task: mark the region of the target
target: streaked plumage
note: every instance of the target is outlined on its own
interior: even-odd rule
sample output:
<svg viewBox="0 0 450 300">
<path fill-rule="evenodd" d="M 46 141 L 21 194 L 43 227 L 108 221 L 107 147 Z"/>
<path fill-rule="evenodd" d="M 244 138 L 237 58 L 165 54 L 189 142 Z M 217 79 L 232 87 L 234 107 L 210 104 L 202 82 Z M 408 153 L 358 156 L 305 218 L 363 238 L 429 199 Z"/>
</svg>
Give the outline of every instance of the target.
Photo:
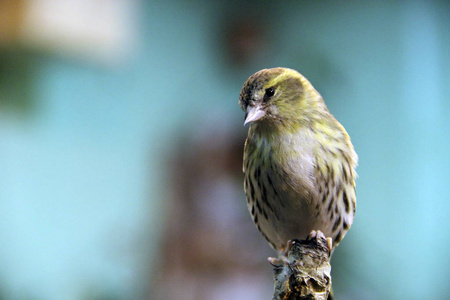
<svg viewBox="0 0 450 300">
<path fill-rule="evenodd" d="M 328 237 L 333 237 L 333 248 L 340 242 L 352 224 L 356 207 L 355 184 L 357 157 L 347 133 L 343 127 L 329 112 L 322 98 L 305 77 L 294 70 L 284 68 L 263 69 L 250 77 L 245 83 L 240 94 L 239 106 L 246 112 L 246 121 L 250 126 L 244 150 L 244 166 L 245 180 L 244 184 L 249 210 L 257 227 L 276 250 L 283 249 L 289 239 L 305 239 L 312 230 L 320 230 Z"/>
</svg>

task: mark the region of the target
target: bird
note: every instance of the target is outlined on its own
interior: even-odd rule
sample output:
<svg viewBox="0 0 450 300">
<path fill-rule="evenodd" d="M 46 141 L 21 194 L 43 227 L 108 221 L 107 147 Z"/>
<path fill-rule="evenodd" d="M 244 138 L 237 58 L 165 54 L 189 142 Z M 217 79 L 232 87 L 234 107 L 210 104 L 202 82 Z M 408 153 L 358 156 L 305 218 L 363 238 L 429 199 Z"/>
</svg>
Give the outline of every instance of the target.
<svg viewBox="0 0 450 300">
<path fill-rule="evenodd" d="M 356 207 L 355 180 L 357 176 L 355 169 L 357 165 L 358 158 L 347 132 L 329 111 L 322 97 L 307 79 L 296 70 L 280 67 L 261 70 L 250 76 L 243 86 L 239 98 L 239 106 L 245 113 L 244 125 L 249 124 L 248 136 L 245 142 L 243 160 L 244 186 L 249 212 L 257 228 L 275 250 L 284 251 L 290 239 L 306 239 L 310 233 L 318 230 L 332 239 L 332 251 L 340 243 L 353 223 Z"/>
</svg>

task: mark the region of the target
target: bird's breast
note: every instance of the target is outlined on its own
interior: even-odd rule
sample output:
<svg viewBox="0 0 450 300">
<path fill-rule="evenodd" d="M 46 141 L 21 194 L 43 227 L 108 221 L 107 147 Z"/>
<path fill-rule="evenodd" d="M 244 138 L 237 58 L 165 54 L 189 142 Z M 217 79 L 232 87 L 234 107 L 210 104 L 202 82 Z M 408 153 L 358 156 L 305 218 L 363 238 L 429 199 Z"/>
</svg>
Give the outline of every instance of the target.
<svg viewBox="0 0 450 300">
<path fill-rule="evenodd" d="M 305 133 L 301 131 L 295 134 L 290 133 L 267 136 L 260 134 L 249 135 L 247 151 L 249 155 L 247 159 L 251 161 L 260 169 L 259 173 L 265 174 L 272 179 L 272 184 L 282 192 L 287 191 L 304 196 L 310 195 L 314 190 L 314 170 L 315 162 L 313 152 L 314 147 L 313 140 Z"/>
</svg>

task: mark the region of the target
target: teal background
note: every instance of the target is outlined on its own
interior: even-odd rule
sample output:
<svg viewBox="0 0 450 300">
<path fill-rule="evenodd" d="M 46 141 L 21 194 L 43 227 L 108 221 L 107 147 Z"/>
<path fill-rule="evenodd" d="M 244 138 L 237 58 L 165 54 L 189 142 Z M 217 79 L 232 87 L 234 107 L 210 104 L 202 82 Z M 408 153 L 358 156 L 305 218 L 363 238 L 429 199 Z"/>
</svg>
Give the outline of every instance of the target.
<svg viewBox="0 0 450 300">
<path fill-rule="evenodd" d="M 404 2 L 268 1 L 164 1 L 140 2 L 137 12 L 138 43 L 133 54 L 126 63 L 110 68 L 62 57 L 25 51 L 13 54 L 14 60 L 5 64 L 0 79 L 0 86 L 10 94 L 13 103 L 0 106 L 0 299 L 151 299 L 152 268 L 157 257 L 169 190 L 166 161 L 178 139 L 198 129 L 198 123 L 243 122 L 243 113 L 237 105 L 240 88 L 248 76 L 262 68 L 281 66 L 297 69 L 306 76 L 323 96 L 330 110 L 349 132 L 359 157 L 357 188 L 358 205 L 355 224 L 335 254 L 333 272 L 342 276 L 332 277 L 337 291 L 346 299 L 450 299 L 448 280 L 450 240 L 450 198 L 448 193 L 450 146 L 450 4 L 445 1 L 417 1 Z M 244 66 L 232 66 L 223 55 L 224 48 L 218 35 L 226 16 L 246 13 L 262 18 L 268 30 L 268 48 Z"/>
</svg>

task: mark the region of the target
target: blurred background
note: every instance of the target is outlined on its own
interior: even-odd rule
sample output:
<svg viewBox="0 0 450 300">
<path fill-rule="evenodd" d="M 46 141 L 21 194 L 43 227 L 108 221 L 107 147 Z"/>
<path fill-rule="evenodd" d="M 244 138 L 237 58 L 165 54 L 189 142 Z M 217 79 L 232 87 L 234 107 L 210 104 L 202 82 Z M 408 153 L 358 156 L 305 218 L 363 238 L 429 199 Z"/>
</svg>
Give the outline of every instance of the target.
<svg viewBox="0 0 450 300">
<path fill-rule="evenodd" d="M 358 207 L 354 225 L 333 256 L 333 283 L 337 299 L 450 299 L 448 272 L 450 265 L 450 197 L 447 189 L 450 181 L 450 3 L 446 1 L 319 1 L 259 1 L 27 0 L 0 0 L 0 299 L 271 299 L 273 273 L 265 258 L 275 254 L 254 227 L 246 207 L 241 169 L 243 145 L 247 129 L 242 126 L 244 114 L 237 105 L 241 86 L 251 74 L 263 68 L 282 66 L 296 69 L 306 76 L 323 96 L 330 110 L 349 132 L 360 159 L 357 184 Z"/>
</svg>

